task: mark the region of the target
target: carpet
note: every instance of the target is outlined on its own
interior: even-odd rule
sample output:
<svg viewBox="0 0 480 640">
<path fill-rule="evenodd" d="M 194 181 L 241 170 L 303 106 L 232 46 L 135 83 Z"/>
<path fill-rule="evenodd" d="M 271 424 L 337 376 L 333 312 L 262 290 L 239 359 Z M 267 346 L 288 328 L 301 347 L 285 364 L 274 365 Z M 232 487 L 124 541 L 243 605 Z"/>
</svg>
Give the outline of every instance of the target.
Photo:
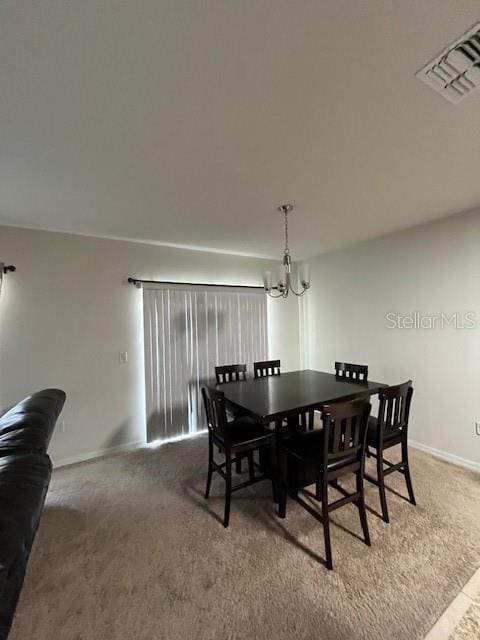
<svg viewBox="0 0 480 640">
<path fill-rule="evenodd" d="M 388 526 L 378 516 L 379 504 L 377 488 L 367 483 L 366 499 L 373 547 L 368 548 L 357 536 L 362 535 L 357 510 L 352 504 L 333 513 L 331 529 L 334 571 L 327 571 L 323 565 L 324 551 L 321 525 L 298 505 L 289 500 L 286 520 L 278 520 L 267 482 L 237 492 L 233 497 L 230 528 L 225 531 L 220 522 L 223 510 L 223 480 L 214 477 L 210 501 L 203 500 L 207 447 L 206 436 L 79 464 L 55 470 L 9 640 L 206 640 L 221 639 L 381 640 L 421 640 L 479 565 L 480 476 L 411 449 L 412 476 L 418 504 L 416 508 L 389 490 L 388 499 L 391 522 Z M 392 489 L 405 495 L 404 479 L 399 473 L 388 478 Z"/>
</svg>

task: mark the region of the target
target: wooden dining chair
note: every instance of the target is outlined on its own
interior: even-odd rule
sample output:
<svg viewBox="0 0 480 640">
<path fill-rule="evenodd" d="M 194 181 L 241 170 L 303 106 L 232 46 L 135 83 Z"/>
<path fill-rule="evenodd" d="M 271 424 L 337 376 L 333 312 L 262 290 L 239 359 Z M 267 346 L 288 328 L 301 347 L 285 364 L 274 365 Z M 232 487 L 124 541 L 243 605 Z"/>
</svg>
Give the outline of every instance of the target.
<svg viewBox="0 0 480 640">
<path fill-rule="evenodd" d="M 378 486 L 383 520 L 388 524 L 389 518 L 385 488 L 385 477 L 391 473 L 398 471 L 404 475 L 410 503 L 416 505 L 409 466 L 408 455 L 408 430 L 410 406 L 413 393 L 412 381 L 410 380 L 405 383 L 383 389 L 379 392 L 379 403 L 378 418 L 370 417 L 367 435 L 367 452 L 376 459 L 377 478 L 365 473 L 365 479 Z M 394 464 L 384 458 L 384 451 L 399 444 L 401 448 L 401 461 Z"/>
<path fill-rule="evenodd" d="M 209 497 L 210 490 L 213 473 L 217 472 L 226 482 L 223 526 L 227 528 L 229 524 L 231 497 L 232 492 L 266 479 L 272 479 L 274 498 L 276 494 L 275 481 L 273 477 L 276 456 L 274 448 L 274 433 L 266 428 L 263 424 L 248 416 L 243 416 L 228 422 L 225 406 L 225 397 L 223 392 L 207 387 L 203 387 L 202 391 L 207 419 L 208 431 L 208 469 L 205 499 Z M 247 454 L 249 469 L 249 479 L 232 487 L 232 464 L 236 462 L 238 455 Z M 263 447 L 268 447 L 271 456 L 270 465 L 270 474 L 255 475 L 254 451 L 259 450 Z M 221 463 L 215 462 L 214 453 L 215 446 L 225 457 L 225 461 Z"/>
<path fill-rule="evenodd" d="M 215 372 L 216 380 L 217 384 L 221 384 L 239 381 L 246 379 L 247 364 L 233 364 L 231 365 L 215 366 Z"/>
<path fill-rule="evenodd" d="M 255 362 L 253 366 L 254 370 L 254 378 L 260 378 L 269 376 L 280 375 L 281 371 L 280 370 L 281 364 L 281 360 L 269 360 L 267 361 L 263 361 Z"/>
<path fill-rule="evenodd" d="M 295 412 L 279 420 L 275 421 L 275 429 L 278 437 L 291 437 L 314 429 L 316 411 L 313 409 L 312 409 Z"/>
<path fill-rule="evenodd" d="M 279 516 L 283 519 L 286 515 L 287 493 L 292 494 L 296 501 L 323 524 L 327 569 L 333 569 L 330 535 L 330 512 L 352 502 L 358 507 L 365 543 L 371 546 L 364 497 L 364 465 L 367 427 L 371 406 L 368 402 L 360 400 L 321 406 L 323 425 L 323 430 L 306 433 L 279 443 L 279 455 L 281 474 L 281 483 L 279 507 Z M 321 513 L 299 496 L 299 491 L 313 483 L 318 484 L 321 488 Z M 338 478 L 354 474 L 356 479 L 355 490 L 350 493 L 338 484 Z M 334 487 L 343 497 L 329 504 L 328 492 L 329 485 Z M 307 492 L 310 498 L 314 497 L 313 493 Z"/>
<path fill-rule="evenodd" d="M 222 384 L 246 380 L 247 364 L 233 364 L 231 365 L 215 366 L 215 375 L 217 384 Z M 227 400 L 226 406 L 228 417 L 235 418 L 242 416 L 242 411 L 230 405 Z M 242 472 L 242 456 L 238 456 L 236 463 L 236 473 L 241 474 Z"/>
<path fill-rule="evenodd" d="M 361 382 L 368 382 L 368 367 L 369 366 L 343 362 L 335 362 L 335 375 L 339 378 L 343 378 Z"/>
</svg>

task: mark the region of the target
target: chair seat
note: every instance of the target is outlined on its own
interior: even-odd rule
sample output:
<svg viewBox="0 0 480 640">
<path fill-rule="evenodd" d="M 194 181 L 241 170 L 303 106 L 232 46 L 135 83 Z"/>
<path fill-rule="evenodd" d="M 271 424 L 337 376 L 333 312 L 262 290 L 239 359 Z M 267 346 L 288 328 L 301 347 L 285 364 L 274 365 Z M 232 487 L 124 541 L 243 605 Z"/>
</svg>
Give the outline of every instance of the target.
<svg viewBox="0 0 480 640">
<path fill-rule="evenodd" d="M 260 422 L 249 416 L 242 416 L 226 424 L 226 437 L 224 438 L 218 433 L 215 434 L 215 438 L 223 442 L 227 442 L 232 446 L 250 443 L 255 441 L 273 437 L 273 432 L 268 429 Z"/>
<path fill-rule="evenodd" d="M 282 443 L 282 448 L 288 453 L 310 466 L 320 466 L 323 462 L 323 441 L 324 435 L 322 431 L 308 432 L 292 438 Z M 350 464 L 357 460 L 357 454 L 353 453 L 328 464 L 328 471 L 334 471 Z"/>
<path fill-rule="evenodd" d="M 378 435 L 378 418 L 370 416 L 368 424 L 367 439 L 367 444 L 371 446 L 376 446 Z M 387 442 L 402 435 L 402 429 L 390 429 L 385 431 L 384 436 L 384 442 Z"/>
</svg>

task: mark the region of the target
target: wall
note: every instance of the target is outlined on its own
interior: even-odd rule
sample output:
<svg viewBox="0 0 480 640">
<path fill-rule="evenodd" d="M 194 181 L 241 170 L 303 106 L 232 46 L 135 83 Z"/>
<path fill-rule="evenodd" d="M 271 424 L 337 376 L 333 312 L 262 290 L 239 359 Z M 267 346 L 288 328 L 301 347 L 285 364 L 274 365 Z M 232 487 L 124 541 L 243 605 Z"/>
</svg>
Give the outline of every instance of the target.
<svg viewBox="0 0 480 640">
<path fill-rule="evenodd" d="M 301 305 L 301 327 L 306 327 L 304 339 L 305 358 L 309 367 L 330 371 L 337 360 L 369 364 L 371 379 L 392 384 L 412 378 L 415 389 L 412 407 L 411 438 L 420 444 L 473 463 L 480 469 L 480 437 L 474 434 L 474 422 L 480 419 L 480 211 L 455 216 L 318 257 L 312 263 L 312 289 Z M 386 317 L 388 312 L 434 314 L 475 312 L 477 325 L 475 329 L 455 329 L 451 327 L 430 329 L 388 329 Z"/>
<path fill-rule="evenodd" d="M 474 435 L 474 420 L 480 420 L 479 382 L 480 342 L 480 212 L 470 212 L 318 257 L 312 261 L 312 288 L 300 303 L 300 324 L 296 299 L 269 301 L 269 356 L 281 358 L 284 370 L 306 366 L 329 371 L 335 359 L 369 363 L 371 378 L 392 384 L 413 377 L 415 389 L 410 436 L 423 445 L 480 464 L 480 437 Z M 145 439 L 143 359 L 142 293 L 124 282 L 128 274 L 155 279 L 259 285 L 261 271 L 270 265 L 270 261 L 87 237 L 0 227 L 0 260 L 17 265 L 17 273 L 5 275 L 0 302 L 0 407 L 8 406 L 37 388 L 56 385 L 65 389 L 69 398 L 60 420 L 65 422 L 65 432 L 58 426 L 50 450 L 56 463 Z M 409 313 L 416 311 L 427 314 L 476 312 L 478 325 L 476 329 L 387 329 L 387 312 Z M 119 365 L 119 351 L 129 352 L 129 364 Z M 304 349 L 299 362 L 299 338 Z"/>
<path fill-rule="evenodd" d="M 261 285 L 261 271 L 272 266 L 272 261 L 228 255 L 178 249 L 135 243 L 4 227 L 0 227 L 0 260 L 15 265 L 18 271 L 4 278 L 0 302 L 0 407 L 7 407 L 34 390 L 51 386 L 63 388 L 67 392 L 68 400 L 52 441 L 50 453 L 56 463 L 82 458 L 104 450 L 144 441 L 145 429 L 142 305 L 142 292 L 125 282 L 128 275 L 159 280 L 254 285 Z M 269 299 L 269 348 L 272 357 L 281 357 L 285 370 L 299 368 L 298 306 L 296 300 L 274 301 Z M 119 364 L 119 354 L 128 351 L 130 361 L 125 365 Z"/>
</svg>

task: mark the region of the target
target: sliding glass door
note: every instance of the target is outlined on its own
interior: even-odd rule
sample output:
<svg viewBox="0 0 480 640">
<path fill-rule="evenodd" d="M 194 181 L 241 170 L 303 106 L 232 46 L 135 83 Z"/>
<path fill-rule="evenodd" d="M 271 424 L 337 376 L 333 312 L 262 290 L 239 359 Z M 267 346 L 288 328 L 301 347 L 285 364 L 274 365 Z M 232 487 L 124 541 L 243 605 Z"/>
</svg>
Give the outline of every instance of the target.
<svg viewBox="0 0 480 640">
<path fill-rule="evenodd" d="M 206 427 L 201 399 L 201 386 L 214 375 L 214 367 L 219 364 L 244 363 L 250 368 L 255 360 L 266 359 L 268 346 L 266 297 L 263 289 L 163 284 L 145 284 L 143 289 L 144 305 L 146 393 L 147 429 L 147 442 L 192 434 Z"/>
</svg>

